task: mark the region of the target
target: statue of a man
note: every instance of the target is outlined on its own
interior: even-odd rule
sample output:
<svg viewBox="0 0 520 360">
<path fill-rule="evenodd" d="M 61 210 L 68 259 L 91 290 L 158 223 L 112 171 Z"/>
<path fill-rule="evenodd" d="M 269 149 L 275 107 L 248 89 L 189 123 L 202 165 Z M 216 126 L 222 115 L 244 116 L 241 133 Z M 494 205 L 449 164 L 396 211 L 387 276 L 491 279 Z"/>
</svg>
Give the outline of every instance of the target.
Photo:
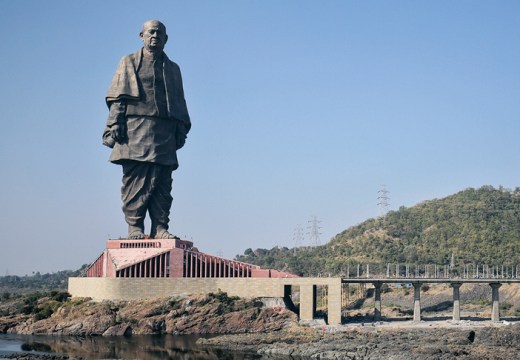
<svg viewBox="0 0 520 360">
<path fill-rule="evenodd" d="M 144 239 L 144 219 L 148 211 L 151 222 L 150 237 L 158 239 L 175 238 L 168 230 L 170 208 L 173 200 L 171 195 L 172 185 L 172 173 L 178 166 L 176 151 L 184 146 L 191 124 L 185 101 L 181 75 L 178 65 L 170 60 L 163 51 L 168 38 L 165 26 L 157 20 L 144 22 L 140 36 L 144 46 L 138 52 L 122 57 L 106 97 L 109 113 L 106 127 L 103 134 L 103 144 L 113 148 L 110 158 L 110 162 L 122 165 L 123 173 L 122 198 L 124 215 L 129 227 L 128 239 Z"/>
</svg>

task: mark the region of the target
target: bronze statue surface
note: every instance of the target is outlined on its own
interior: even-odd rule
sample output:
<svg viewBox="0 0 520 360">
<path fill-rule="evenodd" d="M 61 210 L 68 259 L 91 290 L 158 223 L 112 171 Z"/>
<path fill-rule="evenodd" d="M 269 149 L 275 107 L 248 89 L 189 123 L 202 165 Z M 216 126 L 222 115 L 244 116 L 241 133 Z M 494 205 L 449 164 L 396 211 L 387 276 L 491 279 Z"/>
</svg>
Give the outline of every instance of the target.
<svg viewBox="0 0 520 360">
<path fill-rule="evenodd" d="M 178 167 L 177 150 L 183 147 L 191 124 L 184 96 L 181 73 L 178 65 L 169 59 L 163 50 L 168 38 L 165 27 L 160 21 L 151 20 L 144 23 L 140 35 L 143 45 L 141 49 L 121 59 L 106 97 L 109 114 L 103 136 L 103 144 L 113 149 L 109 161 L 123 166 L 123 184 L 121 190 L 123 212 L 129 228 L 128 239 L 144 239 L 144 221 L 147 212 L 151 221 L 150 238 L 171 238 L 175 237 L 169 231 L 169 215 L 173 199 L 171 195 L 172 185 L 172 172 Z"/>
</svg>

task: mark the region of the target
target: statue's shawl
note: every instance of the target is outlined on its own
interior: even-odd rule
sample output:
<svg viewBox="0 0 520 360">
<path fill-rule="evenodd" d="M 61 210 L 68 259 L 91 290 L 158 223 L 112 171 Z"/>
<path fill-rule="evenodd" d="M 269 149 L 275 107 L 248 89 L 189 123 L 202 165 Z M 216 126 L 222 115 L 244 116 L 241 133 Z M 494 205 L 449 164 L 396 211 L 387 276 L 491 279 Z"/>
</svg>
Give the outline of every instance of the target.
<svg viewBox="0 0 520 360">
<path fill-rule="evenodd" d="M 141 62 L 142 48 L 133 54 L 128 55 L 122 58 L 115 73 L 110 87 L 106 96 L 107 105 L 109 106 L 110 102 L 123 99 L 140 100 L 140 94 L 137 79 L 137 72 Z"/>
<path fill-rule="evenodd" d="M 111 102 L 124 99 L 135 100 L 140 100 L 140 94 L 137 75 L 142 60 L 143 48 L 134 53 L 123 57 L 120 61 L 105 99 L 109 108 Z M 163 72 L 165 81 L 168 112 L 169 117 L 183 121 L 189 128 L 191 125 L 189 116 L 185 101 L 180 70 L 177 64 L 173 62 L 163 53 L 164 59 L 163 64 Z"/>
</svg>

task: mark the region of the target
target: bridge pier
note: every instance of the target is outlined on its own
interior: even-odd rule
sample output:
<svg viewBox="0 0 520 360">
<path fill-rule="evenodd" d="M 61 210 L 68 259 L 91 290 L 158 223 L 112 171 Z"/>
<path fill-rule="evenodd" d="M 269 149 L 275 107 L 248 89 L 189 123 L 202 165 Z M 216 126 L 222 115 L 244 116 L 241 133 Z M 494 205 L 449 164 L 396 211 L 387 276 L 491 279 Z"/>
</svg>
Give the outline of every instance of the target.
<svg viewBox="0 0 520 360">
<path fill-rule="evenodd" d="M 462 283 L 452 283 L 451 285 L 453 289 L 453 321 L 457 321 L 456 322 L 460 321 L 460 292 L 459 290 Z"/>
<path fill-rule="evenodd" d="M 342 303 L 341 298 L 342 298 L 341 294 L 342 290 L 341 281 L 338 281 L 333 284 L 329 282 L 328 289 L 328 321 L 328 325 L 337 325 L 341 324 L 341 305 Z"/>
<path fill-rule="evenodd" d="M 327 321 L 329 325 L 337 325 L 341 324 L 341 307 L 342 303 L 341 298 L 342 287 L 340 278 L 332 279 L 324 278 L 326 279 L 300 279 L 293 279 L 289 280 L 284 288 L 284 294 L 287 295 L 289 284 L 299 284 L 300 288 L 300 307 L 299 316 L 301 320 L 313 320 L 316 313 L 317 285 L 326 286 L 328 295 L 327 300 Z"/>
<path fill-rule="evenodd" d="M 418 282 L 414 282 L 416 283 L 413 283 L 414 291 L 414 312 L 413 321 L 416 322 L 420 322 L 421 320 L 421 314 L 420 293 L 420 289 L 422 284 Z"/>
<path fill-rule="evenodd" d="M 491 286 L 492 290 L 492 314 L 491 318 L 492 322 L 499 322 L 500 320 L 499 307 L 499 288 L 500 288 L 502 284 L 500 283 L 490 283 L 489 285 Z"/>
<path fill-rule="evenodd" d="M 461 320 L 460 287 L 464 284 L 488 284 L 492 290 L 492 301 L 491 322 L 500 322 L 500 313 L 499 290 L 503 283 L 510 284 L 520 284 L 520 278 L 496 278 L 497 274 L 490 268 L 483 268 L 481 274 L 492 274 L 493 278 L 484 278 L 480 277 L 474 278 L 413 278 L 397 277 L 387 278 L 383 277 L 363 278 L 342 278 L 340 282 L 351 284 L 373 284 L 375 296 L 374 301 L 374 321 L 380 321 L 382 304 L 381 299 L 381 290 L 382 284 L 404 284 L 413 285 L 414 289 L 413 322 L 421 322 L 421 304 L 420 300 L 421 296 L 421 285 L 425 283 L 442 284 L 450 284 L 453 290 L 453 310 L 452 321 L 457 322 Z M 449 266 L 445 266 L 446 273 Z M 477 274 L 476 266 L 475 268 L 475 274 Z"/>
<path fill-rule="evenodd" d="M 300 313 L 299 315 L 301 320 L 313 320 L 316 309 L 316 285 L 303 285 L 303 283 L 300 287 Z"/>
<path fill-rule="evenodd" d="M 374 309 L 374 321 L 377 322 L 381 321 L 381 287 L 383 283 L 378 281 L 374 282 L 373 283 L 375 289 L 374 298 L 375 296 Z"/>
</svg>

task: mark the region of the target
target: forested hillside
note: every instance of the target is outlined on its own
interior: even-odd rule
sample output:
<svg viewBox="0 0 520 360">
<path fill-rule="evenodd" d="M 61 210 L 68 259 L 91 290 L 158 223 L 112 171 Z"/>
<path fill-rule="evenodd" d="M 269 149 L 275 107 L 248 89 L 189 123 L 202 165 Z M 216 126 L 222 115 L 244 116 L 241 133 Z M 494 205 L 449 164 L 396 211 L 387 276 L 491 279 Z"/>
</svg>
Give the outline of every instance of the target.
<svg viewBox="0 0 520 360">
<path fill-rule="evenodd" d="M 287 271 L 302 275 L 332 274 L 337 275 L 345 274 L 348 265 L 372 263 L 385 265 L 390 263 L 429 264 L 447 264 L 453 259 L 456 264 L 520 265 L 520 188 L 513 190 L 485 186 L 478 189 L 470 188 L 445 198 L 426 201 L 408 208 L 402 206 L 399 210 L 389 212 L 385 218 L 371 219 L 348 229 L 335 236 L 328 244 L 322 246 L 290 249 L 286 248 L 260 249 L 255 250 L 247 249 L 243 255 L 237 256 L 238 260 Z"/>
</svg>

